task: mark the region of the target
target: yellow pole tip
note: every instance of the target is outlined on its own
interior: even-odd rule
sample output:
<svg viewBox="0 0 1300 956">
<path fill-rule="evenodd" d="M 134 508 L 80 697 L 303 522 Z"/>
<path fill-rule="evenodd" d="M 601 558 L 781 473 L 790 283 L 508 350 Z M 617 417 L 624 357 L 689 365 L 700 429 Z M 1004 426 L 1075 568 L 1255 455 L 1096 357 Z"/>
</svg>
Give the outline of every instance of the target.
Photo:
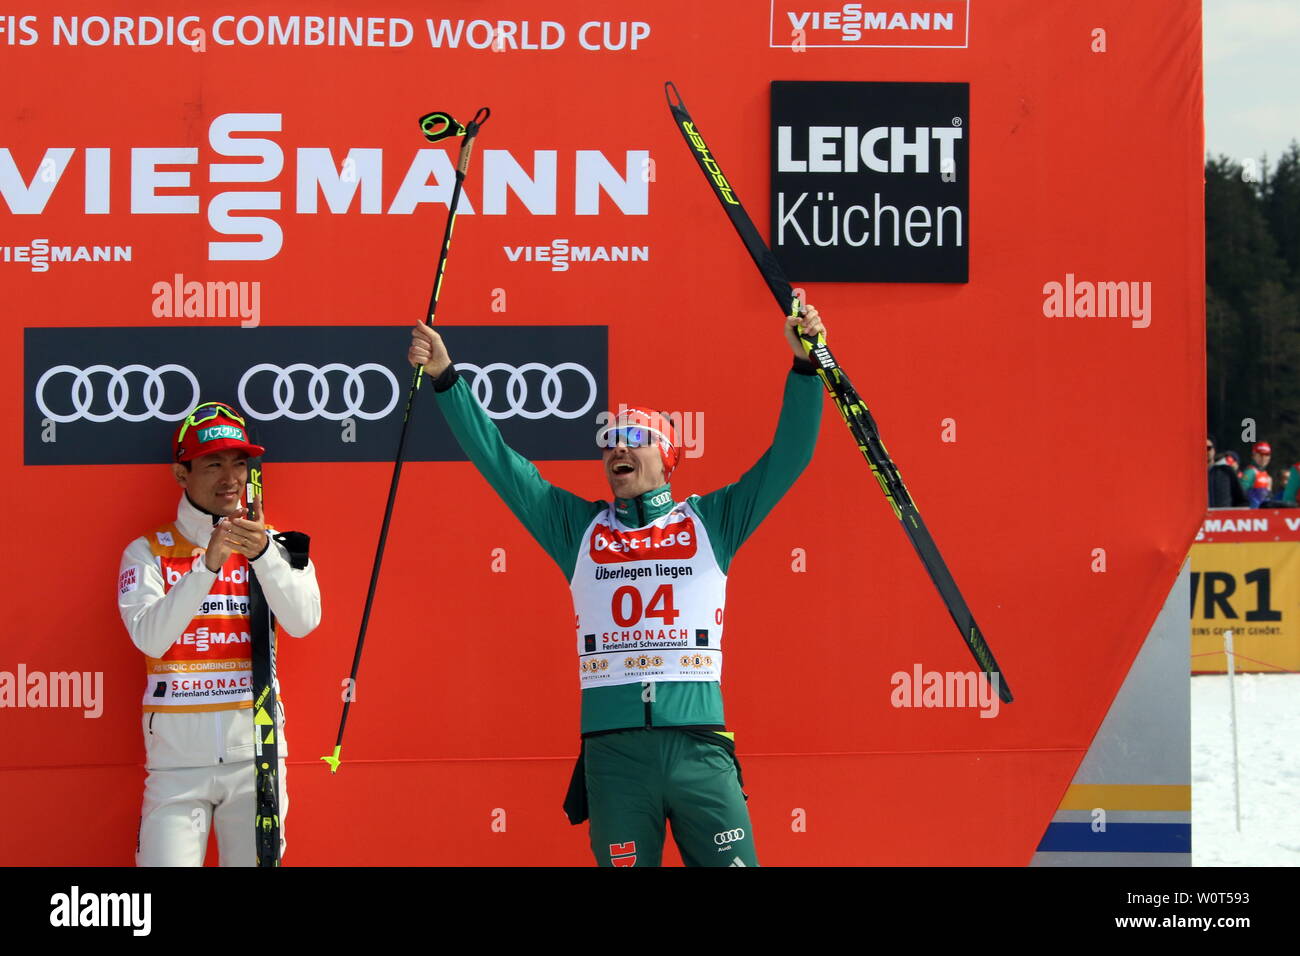
<svg viewBox="0 0 1300 956">
<path fill-rule="evenodd" d="M 331 774 L 336 773 L 341 762 L 340 755 L 342 747 L 336 746 L 332 756 L 322 756 L 320 759 L 329 765 Z"/>
</svg>

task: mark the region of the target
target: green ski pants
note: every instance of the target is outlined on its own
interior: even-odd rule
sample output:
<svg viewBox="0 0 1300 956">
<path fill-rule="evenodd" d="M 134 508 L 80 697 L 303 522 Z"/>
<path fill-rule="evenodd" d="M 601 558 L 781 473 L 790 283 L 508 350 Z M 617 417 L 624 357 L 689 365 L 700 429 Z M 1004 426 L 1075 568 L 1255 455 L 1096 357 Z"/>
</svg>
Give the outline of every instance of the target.
<svg viewBox="0 0 1300 956">
<path fill-rule="evenodd" d="M 644 728 L 591 736 L 585 740 L 585 773 L 592 850 L 599 866 L 660 866 L 667 822 L 671 820 L 672 834 L 686 866 L 758 866 L 757 857 L 732 741 L 713 731 Z"/>
</svg>

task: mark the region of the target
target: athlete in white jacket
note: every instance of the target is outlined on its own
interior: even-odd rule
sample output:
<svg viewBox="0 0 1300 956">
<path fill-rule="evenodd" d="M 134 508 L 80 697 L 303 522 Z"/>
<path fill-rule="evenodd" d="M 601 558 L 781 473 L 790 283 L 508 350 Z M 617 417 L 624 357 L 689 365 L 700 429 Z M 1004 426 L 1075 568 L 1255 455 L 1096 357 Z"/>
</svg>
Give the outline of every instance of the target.
<svg viewBox="0 0 1300 956">
<path fill-rule="evenodd" d="M 123 553 L 118 582 L 118 607 L 134 645 L 146 655 L 148 680 L 143 699 L 147 776 L 137 848 L 138 866 L 197 866 L 203 863 L 210 825 L 216 829 L 222 866 L 251 866 L 255 862 L 252 692 L 248 605 L 249 573 L 255 574 L 282 633 L 303 637 L 320 624 L 321 602 L 314 567 L 304 554 L 295 554 L 264 525 L 260 500 L 245 508 L 241 500 L 247 479 L 247 459 L 264 451 L 249 441 L 239 412 L 221 403 L 205 403 L 180 424 L 173 442 L 173 474 L 183 490 L 175 520 L 133 541 Z M 286 815 L 284 711 L 280 706 L 281 849 Z"/>
</svg>

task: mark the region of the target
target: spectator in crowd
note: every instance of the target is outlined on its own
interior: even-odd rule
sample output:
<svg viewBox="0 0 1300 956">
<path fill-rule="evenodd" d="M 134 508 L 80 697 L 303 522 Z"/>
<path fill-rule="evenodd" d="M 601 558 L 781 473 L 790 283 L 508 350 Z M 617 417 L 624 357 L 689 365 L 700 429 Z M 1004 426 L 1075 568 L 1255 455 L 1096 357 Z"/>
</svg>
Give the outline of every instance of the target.
<svg viewBox="0 0 1300 956">
<path fill-rule="evenodd" d="M 1271 447 L 1268 442 L 1261 441 L 1255 444 L 1252 456 L 1253 464 L 1246 468 L 1241 480 L 1241 484 L 1248 498 L 1250 507 L 1256 508 L 1272 497 L 1273 480 L 1267 469 L 1271 456 Z"/>
<path fill-rule="evenodd" d="M 1283 474 L 1279 482 L 1282 486 L 1281 497 L 1276 497 L 1265 503 L 1266 507 L 1298 507 L 1297 497 L 1300 492 L 1300 461 L 1290 466 Z"/>
<path fill-rule="evenodd" d="M 1222 456 L 1227 463 L 1232 467 L 1239 485 L 1242 477 L 1240 461 L 1239 457 L 1235 451 L 1228 450 L 1223 452 Z"/>
<path fill-rule="evenodd" d="M 1208 492 L 1209 508 L 1236 507 L 1248 507 L 1247 496 L 1238 478 L 1234 464 L 1229 461 L 1230 452 L 1216 459 L 1216 447 L 1213 438 L 1207 438 Z"/>
</svg>

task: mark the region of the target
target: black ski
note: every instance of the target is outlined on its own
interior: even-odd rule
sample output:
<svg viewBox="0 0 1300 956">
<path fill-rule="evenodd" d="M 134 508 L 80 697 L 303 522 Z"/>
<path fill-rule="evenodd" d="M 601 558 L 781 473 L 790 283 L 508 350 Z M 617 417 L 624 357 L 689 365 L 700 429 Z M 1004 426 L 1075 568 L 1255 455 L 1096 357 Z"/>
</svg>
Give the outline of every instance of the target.
<svg viewBox="0 0 1300 956">
<path fill-rule="evenodd" d="M 967 646 L 1001 700 L 1011 703 L 1013 696 L 983 636 L 881 439 L 873 417 L 826 345 L 823 335 L 814 340 L 801 335 L 801 341 L 883 492 L 945 604 Z M 672 116 L 715 194 L 785 315 L 799 316 L 800 303 L 779 264 L 740 203 L 734 189 L 699 132 L 673 82 L 667 82 L 664 88 Z"/>
<path fill-rule="evenodd" d="M 253 688 L 255 827 L 256 866 L 275 867 L 280 865 L 280 827 L 278 733 L 278 709 L 275 682 L 276 661 L 275 622 L 257 578 L 250 565 L 248 572 L 250 603 L 249 607 Z M 255 502 L 261 499 L 263 491 L 262 463 L 260 458 L 248 460 L 248 478 L 246 500 L 250 518 L 261 519 L 262 515 L 255 512 Z"/>
</svg>

